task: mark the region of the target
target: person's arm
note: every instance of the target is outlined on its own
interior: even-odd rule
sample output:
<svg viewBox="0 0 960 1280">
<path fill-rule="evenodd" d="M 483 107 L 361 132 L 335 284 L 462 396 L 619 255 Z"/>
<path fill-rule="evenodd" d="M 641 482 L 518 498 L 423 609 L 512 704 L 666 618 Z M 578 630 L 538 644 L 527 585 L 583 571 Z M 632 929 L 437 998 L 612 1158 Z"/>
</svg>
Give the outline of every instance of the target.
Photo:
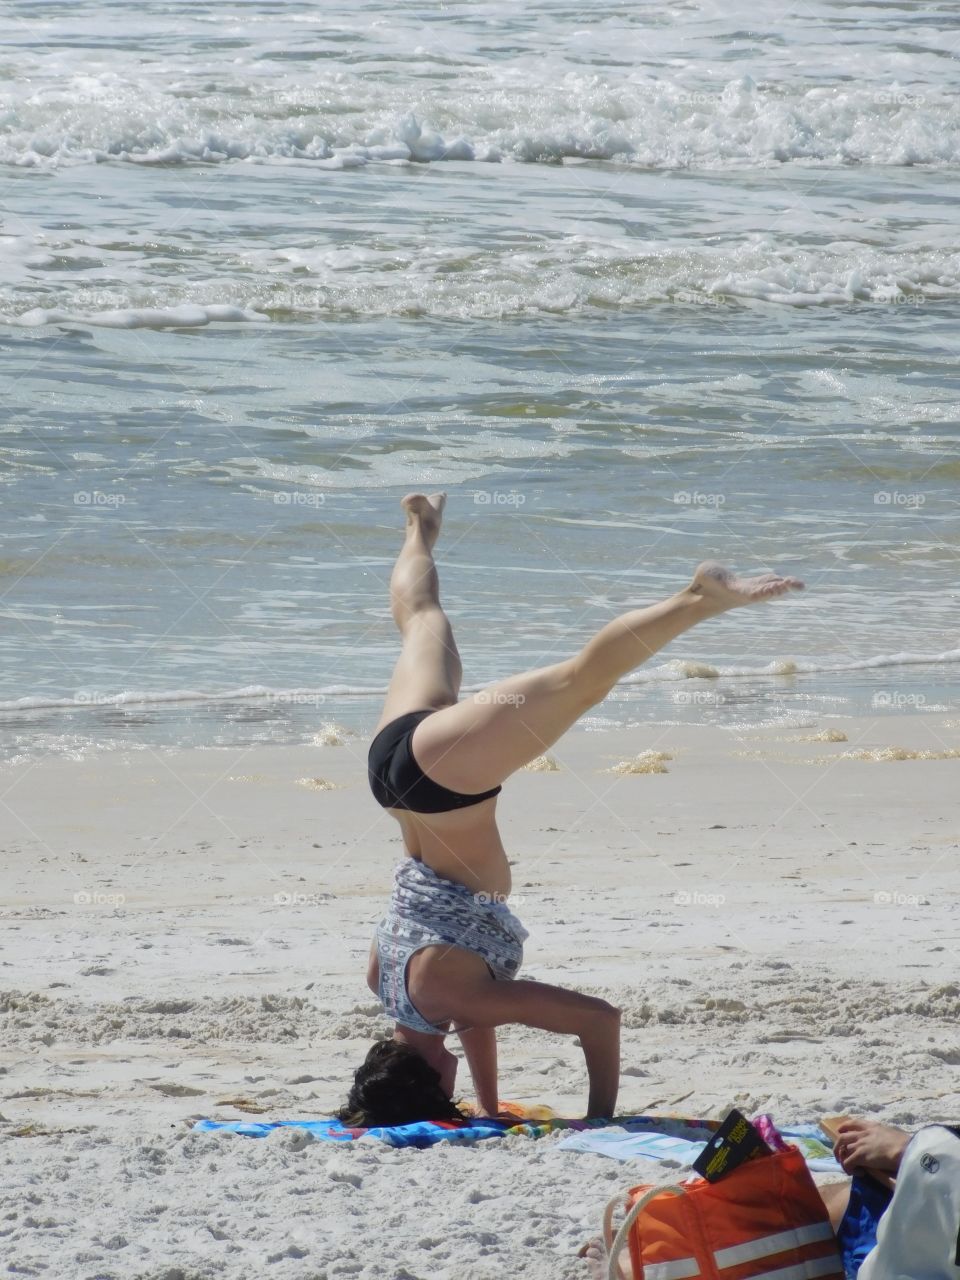
<svg viewBox="0 0 960 1280">
<path fill-rule="evenodd" d="M 458 1034 L 471 1075 L 481 1114 L 494 1117 L 499 1111 L 496 1032 L 494 1027 L 482 1026 L 462 1030 Z"/>
<path fill-rule="evenodd" d="M 488 981 L 458 983 L 454 995 L 456 1007 L 451 1010 L 457 1020 L 468 1022 L 475 1028 L 490 1028 L 511 1023 L 517 1023 L 556 1033 L 578 1035 L 584 1053 L 589 1079 L 587 1118 L 609 1118 L 614 1114 L 619 1086 L 620 1060 L 620 1011 L 606 1001 L 549 984 L 524 979 Z"/>
</svg>

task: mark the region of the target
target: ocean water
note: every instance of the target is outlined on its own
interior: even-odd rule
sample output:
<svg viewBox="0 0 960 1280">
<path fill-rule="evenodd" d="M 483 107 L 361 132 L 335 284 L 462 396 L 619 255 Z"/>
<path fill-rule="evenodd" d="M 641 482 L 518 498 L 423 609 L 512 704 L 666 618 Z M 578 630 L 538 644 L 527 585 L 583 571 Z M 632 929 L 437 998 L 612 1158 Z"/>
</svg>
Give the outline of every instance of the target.
<svg viewBox="0 0 960 1280">
<path fill-rule="evenodd" d="M 956 221 L 960 104 L 955 94 L 960 17 L 956 4 L 814 0 L 795 9 L 690 1 L 304 5 L 281 0 L 62 4 L 8 3 L 0 12 L 0 647 L 0 753 L 10 759 L 115 748 L 309 741 L 328 720 L 369 731 L 398 648 L 385 593 L 407 490 L 445 488 L 451 496 L 440 560 L 444 600 L 458 631 L 467 688 L 568 654 L 616 612 L 675 590 L 706 557 L 803 576 L 804 596 L 720 619 L 683 637 L 618 688 L 588 726 L 704 720 L 730 726 L 960 707 L 958 614 L 960 250 Z"/>
</svg>

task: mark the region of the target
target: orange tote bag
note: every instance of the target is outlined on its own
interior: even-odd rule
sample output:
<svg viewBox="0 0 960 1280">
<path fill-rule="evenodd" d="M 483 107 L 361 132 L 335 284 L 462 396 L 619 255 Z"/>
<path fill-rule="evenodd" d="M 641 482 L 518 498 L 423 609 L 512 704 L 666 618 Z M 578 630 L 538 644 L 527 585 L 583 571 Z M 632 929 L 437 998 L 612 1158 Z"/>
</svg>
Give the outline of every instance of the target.
<svg viewBox="0 0 960 1280">
<path fill-rule="evenodd" d="M 698 1179 L 686 1184 L 663 1187 L 637 1186 L 611 1200 L 604 1215 L 604 1237 L 608 1258 L 608 1280 L 622 1280 L 630 1274 L 621 1267 L 624 1247 L 629 1249 L 633 1280 L 844 1280 L 844 1271 L 829 1217 L 800 1151 L 792 1147 L 747 1161 L 716 1182 Z M 627 1216 L 615 1235 L 611 1225 L 616 1207 L 627 1207 Z"/>
</svg>

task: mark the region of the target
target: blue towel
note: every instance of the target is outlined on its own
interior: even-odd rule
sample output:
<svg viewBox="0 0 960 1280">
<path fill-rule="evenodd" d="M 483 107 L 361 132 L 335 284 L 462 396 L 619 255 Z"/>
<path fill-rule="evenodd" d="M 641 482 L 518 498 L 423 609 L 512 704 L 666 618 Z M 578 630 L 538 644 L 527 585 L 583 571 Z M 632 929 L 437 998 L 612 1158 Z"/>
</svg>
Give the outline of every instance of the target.
<svg viewBox="0 0 960 1280">
<path fill-rule="evenodd" d="M 406 1125 L 360 1129 L 345 1127 L 337 1120 L 310 1120 L 263 1122 L 198 1120 L 193 1127 L 194 1132 L 228 1131 L 249 1137 L 264 1137 L 277 1128 L 291 1128 L 305 1130 L 321 1141 L 338 1142 L 349 1142 L 363 1136 L 375 1137 L 395 1147 L 427 1148 L 440 1141 L 471 1141 L 502 1136 L 511 1126 L 510 1122 L 484 1118 L 475 1119 L 464 1125 L 449 1125 L 432 1122 L 418 1122 Z"/>
</svg>

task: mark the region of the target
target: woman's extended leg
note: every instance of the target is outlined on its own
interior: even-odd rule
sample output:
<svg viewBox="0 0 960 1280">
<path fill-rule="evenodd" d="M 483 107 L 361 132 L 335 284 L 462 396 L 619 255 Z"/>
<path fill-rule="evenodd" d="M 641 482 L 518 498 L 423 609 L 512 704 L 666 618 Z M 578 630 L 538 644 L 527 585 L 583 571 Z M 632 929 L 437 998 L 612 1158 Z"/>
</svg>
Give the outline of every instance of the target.
<svg viewBox="0 0 960 1280">
<path fill-rule="evenodd" d="M 547 749 L 590 707 L 603 700 L 619 679 L 697 623 L 736 607 L 780 596 L 804 585 L 796 579 L 767 574 L 743 580 L 710 561 L 698 567 L 690 586 L 658 604 L 624 614 L 601 629 L 573 659 L 505 679 L 423 721 L 414 732 L 411 746 L 422 769 L 438 784 L 467 794 L 488 790 Z"/>
<path fill-rule="evenodd" d="M 446 707 L 457 701 L 462 673 L 460 658 L 449 621 L 439 602 L 439 585 L 432 550 L 440 530 L 445 494 L 407 495 L 401 503 L 407 517 L 405 540 L 392 574 L 390 588 L 392 614 L 402 637 L 402 649 L 389 686 L 378 730 L 395 718 L 414 710 Z"/>
</svg>

